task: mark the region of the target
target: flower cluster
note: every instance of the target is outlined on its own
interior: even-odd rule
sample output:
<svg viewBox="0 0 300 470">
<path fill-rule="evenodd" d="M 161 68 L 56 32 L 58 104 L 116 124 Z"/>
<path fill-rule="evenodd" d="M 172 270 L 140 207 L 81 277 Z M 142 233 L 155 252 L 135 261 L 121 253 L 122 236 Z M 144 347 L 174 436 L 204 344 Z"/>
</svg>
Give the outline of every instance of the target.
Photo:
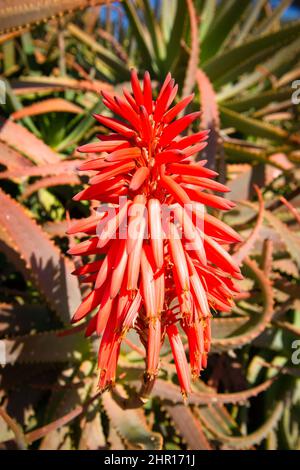
<svg viewBox="0 0 300 470">
<path fill-rule="evenodd" d="M 187 395 L 191 390 L 190 376 L 197 377 L 206 366 L 211 340 L 211 310 L 231 311 L 234 296 L 238 291 L 233 280 L 242 278 L 239 268 L 227 251 L 227 245 L 241 240 L 239 236 L 228 226 L 208 212 L 207 208 L 230 210 L 235 204 L 211 191 L 225 193 L 229 189 L 215 180 L 217 173 L 205 167 L 206 161 L 193 159 L 207 145 L 208 131 L 179 136 L 201 114 L 197 112 L 178 117 L 194 97 L 190 95 L 171 107 L 177 92 L 177 86 L 169 73 L 154 101 L 150 77 L 146 71 L 142 87 L 134 70 L 131 76 L 132 93 L 124 88 L 122 98 L 103 91 L 103 102 L 119 119 L 95 114 L 95 119 L 111 133 L 98 136 L 98 142 L 79 147 L 80 152 L 98 154 L 81 165 L 80 170 L 90 170 L 96 172 L 90 179 L 90 185 L 75 196 L 75 200 L 100 200 L 101 213 L 91 218 L 74 223 L 68 232 L 73 234 L 81 232 L 90 237 L 68 250 L 71 255 L 96 255 L 95 260 L 76 269 L 75 273 L 85 282 L 91 282 L 93 287 L 74 314 L 73 321 L 78 322 L 96 309 L 96 313 L 89 319 L 86 336 L 96 333 L 101 336 L 99 355 L 99 387 L 103 389 L 114 383 L 121 341 L 130 328 L 135 328 L 146 350 L 146 362 L 145 381 L 152 381 L 158 375 L 160 350 L 166 336 L 170 343 L 182 392 Z M 182 335 L 186 335 L 189 349 L 190 374 Z"/>
</svg>

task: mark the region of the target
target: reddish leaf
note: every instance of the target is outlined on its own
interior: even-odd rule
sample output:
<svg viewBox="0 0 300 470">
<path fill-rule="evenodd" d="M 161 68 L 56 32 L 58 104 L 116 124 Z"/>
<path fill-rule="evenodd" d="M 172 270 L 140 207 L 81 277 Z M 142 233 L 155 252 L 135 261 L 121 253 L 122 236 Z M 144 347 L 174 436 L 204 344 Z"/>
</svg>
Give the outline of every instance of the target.
<svg viewBox="0 0 300 470">
<path fill-rule="evenodd" d="M 22 108 L 18 110 L 11 114 L 11 119 L 16 120 L 21 119 L 25 117 L 48 113 L 53 112 L 65 112 L 70 113 L 81 114 L 84 110 L 79 106 L 67 100 L 60 98 L 54 98 L 41 101 L 33 104 Z"/>
<path fill-rule="evenodd" d="M 76 174 L 72 175 L 61 175 L 51 176 L 43 178 L 28 186 L 24 191 L 21 197 L 21 200 L 24 200 L 31 196 L 33 193 L 43 188 L 47 188 L 52 187 L 64 185 L 68 186 L 71 185 L 76 185 L 80 184 L 80 178 Z"/>
<path fill-rule="evenodd" d="M 11 121 L 0 118 L 0 139 L 15 149 L 28 157 L 37 164 L 57 163 L 61 160 L 60 156 L 56 153 L 41 140 L 24 127 Z"/>
<path fill-rule="evenodd" d="M 2 230 L 6 235 L 6 243 L 1 243 L 3 251 L 15 262 L 20 266 L 22 270 L 29 273 L 35 283 L 46 298 L 50 305 L 60 316 L 64 322 L 68 322 L 70 318 L 80 302 L 81 298 L 78 282 L 75 277 L 70 275 L 74 268 L 72 261 L 64 257 L 55 246 L 45 233 L 25 211 L 21 205 L 17 203 L 2 191 L 0 189 L 0 204 L 2 208 L 0 215 L 0 223 Z"/>
</svg>

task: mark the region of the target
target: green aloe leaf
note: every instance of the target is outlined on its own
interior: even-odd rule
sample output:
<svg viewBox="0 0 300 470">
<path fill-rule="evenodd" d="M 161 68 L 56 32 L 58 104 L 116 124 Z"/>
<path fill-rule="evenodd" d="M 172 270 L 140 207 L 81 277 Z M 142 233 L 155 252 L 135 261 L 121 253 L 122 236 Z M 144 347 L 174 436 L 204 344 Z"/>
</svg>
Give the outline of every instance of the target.
<svg viewBox="0 0 300 470">
<path fill-rule="evenodd" d="M 234 0 L 227 0 L 222 2 L 221 6 L 215 18 L 212 22 L 208 31 L 201 45 L 201 63 L 203 64 L 206 62 L 218 52 L 229 33 L 241 17 L 250 2 L 249 0 L 245 0 L 242 2 L 237 2 Z"/>
<path fill-rule="evenodd" d="M 92 363 L 89 361 L 83 361 L 78 367 L 77 363 L 74 372 L 70 378 L 64 373 L 60 374 L 59 381 L 66 384 L 59 390 L 54 390 L 49 401 L 49 407 L 46 419 L 51 422 L 56 422 L 71 413 L 78 405 L 83 406 L 90 394 L 93 382 L 92 378 L 90 376 L 93 370 Z M 67 422 L 58 427 L 53 426 L 53 429 L 44 436 L 39 447 L 40 450 L 71 449 L 72 445 L 71 431 L 69 426 L 70 422 Z"/>
<path fill-rule="evenodd" d="M 245 146 L 225 141 L 224 140 L 223 145 L 228 162 L 249 163 L 255 164 L 259 163 L 268 164 L 283 171 L 284 169 L 279 165 L 273 161 L 268 157 L 268 153 L 259 149 L 251 148 Z"/>
<path fill-rule="evenodd" d="M 166 53 L 165 44 L 161 29 L 159 24 L 154 14 L 152 6 L 150 4 L 149 0 L 142 0 L 143 2 L 145 17 L 146 23 L 150 34 L 154 52 L 158 63 L 164 58 Z"/>
<path fill-rule="evenodd" d="M 271 103 L 275 102 L 279 102 L 287 100 L 291 97 L 291 88 L 283 88 L 276 90 L 270 90 L 259 93 L 249 93 L 246 97 L 238 98 L 234 99 L 230 101 L 226 101 L 226 107 L 235 111 L 240 112 L 248 111 L 252 109 L 258 109 Z"/>
<path fill-rule="evenodd" d="M 181 437 L 183 438 L 187 445 L 188 450 L 212 450 L 212 449 L 206 437 L 201 423 L 196 417 L 191 410 L 192 409 L 182 404 L 174 405 L 165 405 L 164 408 L 171 419 L 172 423 L 176 427 L 176 431 L 180 433 Z"/>
<path fill-rule="evenodd" d="M 67 27 L 70 34 L 71 34 L 90 48 L 93 52 L 97 54 L 102 61 L 110 68 L 114 71 L 116 75 L 122 76 L 125 81 L 129 76 L 129 71 L 127 65 L 123 62 L 112 52 L 104 47 L 91 36 L 84 31 L 79 28 L 75 24 L 69 23 Z"/>
<path fill-rule="evenodd" d="M 234 67 L 233 67 L 225 73 L 221 75 L 213 81 L 215 88 L 220 89 L 223 85 L 225 86 L 231 83 L 236 81 L 237 77 L 244 77 L 244 74 L 251 72 L 255 69 L 258 64 L 263 64 L 265 60 L 272 56 L 273 51 L 273 47 L 262 49 L 258 49 L 256 53 L 250 56 L 246 56 Z M 247 83 L 247 74 L 245 80 L 241 83 Z M 228 93 L 232 92 L 231 91 L 231 87 L 228 87 Z M 261 75 L 261 79 L 264 79 L 263 75 Z M 220 91 L 221 96 L 223 91 Z"/>
<path fill-rule="evenodd" d="M 12 106 L 14 111 L 18 111 L 24 108 L 20 100 L 15 94 L 11 87 L 9 82 L 7 80 L 3 79 L 2 80 L 4 81 L 8 98 Z M 39 131 L 35 125 L 30 117 L 27 116 L 22 119 L 23 123 L 27 126 L 30 131 L 34 133 L 37 137 L 41 137 L 41 135 Z"/>
<path fill-rule="evenodd" d="M 66 336 L 57 331 L 45 332 L 12 338 L 3 340 L 5 345 L 6 359 L 6 364 L 25 363 L 44 363 L 67 362 L 81 362 L 89 353 L 89 345 L 81 333 Z"/>
<path fill-rule="evenodd" d="M 299 56 L 300 52 L 300 38 L 298 38 L 287 46 L 283 47 L 268 60 L 261 64 L 262 68 L 257 70 L 246 76 L 241 78 L 236 84 L 225 89 L 218 94 L 218 100 L 223 101 L 228 99 L 257 84 L 257 83 L 265 81 L 266 77 L 266 73 L 280 75 L 285 72 L 286 72 Z M 256 64 L 259 65 L 260 61 Z"/>
<path fill-rule="evenodd" d="M 169 71 L 173 72 L 174 68 L 179 56 L 180 44 L 182 37 L 184 29 L 185 21 L 187 14 L 187 10 L 185 1 L 178 0 L 177 5 L 177 9 L 170 38 L 167 45 L 166 58 L 164 65 L 164 73 Z"/>
<path fill-rule="evenodd" d="M 217 405 L 204 406 L 198 407 L 195 411 L 201 422 L 205 428 L 207 433 L 208 431 L 211 438 L 212 436 L 208 429 L 212 428 L 217 430 L 216 431 L 222 434 L 225 434 L 229 436 L 234 435 L 239 435 L 238 425 L 231 415 L 227 410 L 225 406 L 220 405 L 216 404 Z"/>
<path fill-rule="evenodd" d="M 282 0 L 277 7 L 273 10 L 272 14 L 268 15 L 258 26 L 255 30 L 253 34 L 258 35 L 265 34 L 271 30 L 274 25 L 281 17 L 284 11 L 289 7 L 292 2 L 292 0 Z"/>
<path fill-rule="evenodd" d="M 280 236 L 282 240 L 285 244 L 288 251 L 293 260 L 296 262 L 298 267 L 300 267 L 300 238 L 297 234 L 293 233 L 287 225 L 283 222 L 274 214 L 270 211 L 266 210 L 265 213 L 265 217 L 267 221 L 271 224 Z"/>
<path fill-rule="evenodd" d="M 243 43 L 244 39 L 248 37 L 247 36 L 251 30 L 260 14 L 261 14 L 263 8 L 267 2 L 269 0 L 257 0 L 254 4 L 254 6 L 252 3 L 249 9 L 249 15 L 247 16 L 245 21 L 241 28 L 240 32 L 238 34 L 237 38 L 234 43 L 234 46 L 237 46 Z"/>
<path fill-rule="evenodd" d="M 77 122 L 77 117 L 73 118 L 76 123 L 72 129 L 69 133 L 68 136 L 59 143 L 56 148 L 57 151 L 62 151 L 70 147 L 74 147 L 84 136 L 89 129 L 95 124 L 95 120 L 93 116 L 94 113 L 99 113 L 103 109 L 103 105 L 100 99 L 95 105 L 92 110 L 83 115 L 79 122 Z"/>
<path fill-rule="evenodd" d="M 205 2 L 202 8 L 201 13 L 201 19 L 200 23 L 199 32 L 200 41 L 202 42 L 206 35 L 213 20 L 214 16 L 216 12 L 217 2 L 216 0 L 205 0 Z"/>
<path fill-rule="evenodd" d="M 222 351 L 239 347 L 249 343 L 263 332 L 267 325 L 270 321 L 274 312 L 274 306 L 273 291 L 269 280 L 262 270 L 261 272 L 254 260 L 246 259 L 245 264 L 257 282 L 262 292 L 263 298 L 263 312 L 257 315 L 251 316 L 249 322 L 241 325 L 239 329 L 229 336 L 224 338 L 213 338 L 212 345 L 212 349 L 215 351 Z"/>
<path fill-rule="evenodd" d="M 198 392 L 194 391 L 188 398 L 188 403 L 192 405 L 207 405 L 237 403 L 244 402 L 250 398 L 256 396 L 269 388 L 275 379 L 269 379 L 261 384 L 239 392 L 229 393 L 217 393 L 213 390 Z M 157 379 L 153 389 L 152 395 L 173 404 L 178 403 L 182 403 L 182 395 L 179 386 L 165 380 Z"/>
<path fill-rule="evenodd" d="M 154 54 L 153 45 L 150 40 L 149 33 L 147 29 L 143 25 L 131 0 L 124 0 L 123 5 L 128 19 L 136 40 L 138 43 L 140 51 L 143 54 L 145 63 L 145 68 L 149 68 L 150 71 L 153 71 L 153 67 L 155 68 Z"/>
<path fill-rule="evenodd" d="M 162 448 L 162 439 L 161 435 L 150 430 L 149 426 L 147 423 L 142 409 L 133 409 L 123 410 L 113 398 L 109 392 L 106 392 L 102 398 L 102 402 L 107 415 L 112 425 L 120 436 L 131 449 L 142 450 L 158 450 Z M 124 391 L 121 386 L 117 386 L 118 393 L 124 395 Z"/>
<path fill-rule="evenodd" d="M 273 429 L 277 426 L 280 419 L 281 419 L 284 408 L 284 404 L 282 401 L 278 402 L 268 418 L 265 423 L 254 432 L 246 435 L 247 436 L 228 436 L 224 434 L 219 433 L 213 428 L 209 429 L 219 441 L 225 444 L 234 449 L 246 449 L 258 444 L 264 440 Z"/>
<path fill-rule="evenodd" d="M 269 139 L 274 141 L 283 142 L 290 138 L 288 132 L 282 129 L 281 128 L 259 120 L 251 118 L 228 109 L 224 106 L 219 106 L 223 126 L 233 127 L 237 130 L 246 133 L 246 134 L 264 138 L 265 139 Z"/>
<path fill-rule="evenodd" d="M 27 129 L 19 124 L 13 122 L 0 117 L 0 140 L 4 142 L 21 153 L 25 155 L 36 164 L 58 163 L 61 159 L 60 155 L 55 152 L 40 139 L 37 137 Z M 17 134 L 18 139 L 15 138 Z"/>
<path fill-rule="evenodd" d="M 238 65 L 247 58 L 266 48 L 273 47 L 274 52 L 275 52 L 286 43 L 291 41 L 299 35 L 300 29 L 300 20 L 285 27 L 282 27 L 280 30 L 262 37 L 256 38 L 241 45 L 219 54 L 203 64 L 203 68 L 213 82 L 218 79 L 224 74 Z"/>
</svg>

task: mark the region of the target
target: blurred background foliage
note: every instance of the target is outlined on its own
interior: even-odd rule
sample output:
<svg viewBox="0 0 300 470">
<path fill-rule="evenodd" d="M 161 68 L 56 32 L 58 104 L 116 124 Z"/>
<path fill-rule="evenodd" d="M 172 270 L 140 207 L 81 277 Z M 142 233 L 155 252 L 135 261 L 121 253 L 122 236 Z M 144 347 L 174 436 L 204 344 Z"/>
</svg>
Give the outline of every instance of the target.
<svg viewBox="0 0 300 470">
<path fill-rule="evenodd" d="M 7 366 L 0 368 L 0 448 L 69 449 L 300 449 L 299 415 L 300 409 L 299 353 L 300 335 L 299 270 L 300 266 L 299 131 L 300 27 L 299 2 L 256 0 L 125 0 L 117 2 L 75 0 L 55 2 L 44 0 L 37 11 L 33 2 L 10 1 L 10 6 L 19 7 L 18 16 L 0 0 L 0 78 L 6 87 L 6 103 L 1 105 L 0 130 L 0 336 L 5 347 Z M 128 82 L 130 67 L 135 67 L 141 75 L 148 70 L 157 86 L 170 71 L 178 83 L 181 97 L 195 91 L 195 100 L 190 108 L 202 110 L 201 127 L 212 129 L 209 145 L 201 155 L 231 188 L 230 198 L 237 201 L 237 208 L 222 217 L 243 236 L 244 242 L 235 247 L 234 255 L 243 265 L 242 292 L 231 314 L 217 313 L 213 321 L 213 349 L 207 370 L 193 386 L 194 392 L 185 406 L 182 401 L 168 347 L 164 348 L 160 374 L 150 400 L 141 409 L 130 408 L 130 399 L 138 390 L 143 368 L 143 351 L 134 334 L 129 334 L 122 351 L 117 388 L 99 397 L 96 388 L 96 354 L 98 338 L 86 342 L 83 335 L 84 325 L 70 328 L 69 320 L 88 286 L 79 286 L 71 274 L 75 262 L 64 254 L 76 240 L 65 235 L 69 220 L 88 216 L 92 209 L 88 204 L 72 202 L 72 197 L 87 180 L 87 175 L 76 171 L 81 155 L 75 151 L 79 144 L 92 141 L 100 130 L 90 115 L 103 109 L 99 96 L 100 90 L 118 91 Z"/>
</svg>

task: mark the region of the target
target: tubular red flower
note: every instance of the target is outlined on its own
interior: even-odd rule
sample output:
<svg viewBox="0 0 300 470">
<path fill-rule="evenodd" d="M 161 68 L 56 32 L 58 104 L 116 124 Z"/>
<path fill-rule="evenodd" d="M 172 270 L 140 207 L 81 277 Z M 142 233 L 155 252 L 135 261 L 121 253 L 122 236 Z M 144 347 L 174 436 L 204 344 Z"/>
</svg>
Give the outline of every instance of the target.
<svg viewBox="0 0 300 470">
<path fill-rule="evenodd" d="M 213 179 L 218 173 L 205 167 L 206 160 L 193 161 L 193 157 L 206 146 L 209 132 L 202 131 L 186 136 L 179 136 L 201 115 L 198 111 L 176 118 L 193 99 L 193 94 L 171 106 L 178 89 L 169 73 L 166 78 L 155 100 L 153 96 L 149 72 L 145 73 L 142 86 L 135 71 L 131 75 L 132 93 L 125 89 L 121 98 L 103 91 L 103 102 L 115 116 L 95 115 L 95 119 L 110 132 L 106 135 L 98 135 L 99 141 L 78 147 L 80 152 L 98 154 L 80 165 L 79 170 L 96 172 L 89 180 L 90 185 L 75 196 L 74 201 L 93 200 L 106 204 L 99 214 L 77 222 L 67 231 L 71 234 L 82 233 L 91 237 L 68 250 L 71 255 L 94 256 L 94 260 L 73 271 L 83 283 L 92 283 L 92 290 L 83 300 L 74 315 L 73 322 L 79 321 L 96 311 L 87 323 L 86 336 L 96 333 L 101 336 L 99 352 L 99 388 L 103 390 L 114 383 L 122 339 L 130 328 L 135 328 L 146 350 L 146 370 L 145 379 L 152 382 L 159 372 L 159 358 L 160 350 L 166 336 L 169 340 L 182 392 L 185 397 L 191 390 L 190 377 L 182 333 L 187 338 L 192 377 L 197 378 L 206 364 L 211 341 L 211 311 L 231 309 L 234 297 L 239 291 L 232 280 L 241 278 L 240 269 L 226 250 L 228 244 L 240 241 L 238 234 L 223 222 L 207 212 L 207 206 L 222 210 L 230 210 L 235 204 L 212 192 L 226 193 L 228 188 Z"/>
</svg>

